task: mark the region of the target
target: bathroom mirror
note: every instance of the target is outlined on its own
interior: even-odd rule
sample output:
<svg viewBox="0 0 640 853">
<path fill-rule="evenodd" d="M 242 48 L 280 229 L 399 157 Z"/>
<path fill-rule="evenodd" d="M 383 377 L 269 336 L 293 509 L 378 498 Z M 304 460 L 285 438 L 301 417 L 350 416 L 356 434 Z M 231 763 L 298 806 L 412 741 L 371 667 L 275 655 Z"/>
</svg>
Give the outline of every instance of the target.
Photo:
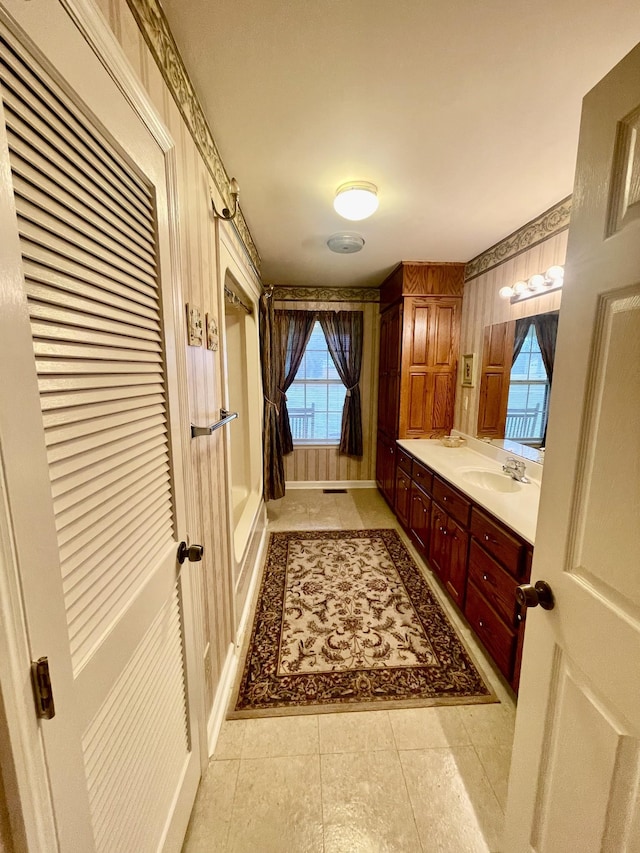
<svg viewBox="0 0 640 853">
<path fill-rule="evenodd" d="M 480 387 L 478 421 L 478 437 L 514 441 L 531 448 L 543 448 L 545 441 L 559 311 L 553 311 L 485 327 Z"/>
</svg>

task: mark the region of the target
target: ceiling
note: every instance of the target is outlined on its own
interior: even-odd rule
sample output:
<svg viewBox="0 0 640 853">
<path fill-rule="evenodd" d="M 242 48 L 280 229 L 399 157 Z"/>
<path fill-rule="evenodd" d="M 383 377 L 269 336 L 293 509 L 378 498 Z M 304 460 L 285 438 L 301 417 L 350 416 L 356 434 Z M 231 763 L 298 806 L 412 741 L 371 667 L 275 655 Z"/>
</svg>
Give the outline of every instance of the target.
<svg viewBox="0 0 640 853">
<path fill-rule="evenodd" d="M 211 127 L 226 168 L 240 183 L 242 209 L 261 256 L 265 284 L 340 286 L 377 285 L 400 260 L 467 261 L 571 193 L 582 96 L 640 40 L 640 2 L 634 0 L 374 0 L 162 0 L 165 12 Z M 368 180 L 378 185 L 380 208 L 370 219 L 352 224 L 334 212 L 332 204 L 337 186 L 348 180 Z M 325 246 L 331 234 L 344 230 L 360 233 L 367 243 L 358 254 L 336 255 Z"/>
</svg>

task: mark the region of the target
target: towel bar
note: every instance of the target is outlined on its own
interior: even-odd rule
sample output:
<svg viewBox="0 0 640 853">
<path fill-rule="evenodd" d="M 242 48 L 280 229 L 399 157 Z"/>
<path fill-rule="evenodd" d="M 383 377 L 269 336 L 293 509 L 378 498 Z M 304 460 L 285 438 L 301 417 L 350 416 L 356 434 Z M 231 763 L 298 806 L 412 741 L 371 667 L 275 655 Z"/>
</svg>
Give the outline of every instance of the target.
<svg viewBox="0 0 640 853">
<path fill-rule="evenodd" d="M 206 427 L 199 427 L 191 423 L 191 434 L 192 438 L 202 436 L 206 436 L 210 435 L 215 431 L 224 425 L 237 418 L 239 413 L 235 412 L 230 412 L 224 409 L 220 409 L 220 420 Z"/>
</svg>

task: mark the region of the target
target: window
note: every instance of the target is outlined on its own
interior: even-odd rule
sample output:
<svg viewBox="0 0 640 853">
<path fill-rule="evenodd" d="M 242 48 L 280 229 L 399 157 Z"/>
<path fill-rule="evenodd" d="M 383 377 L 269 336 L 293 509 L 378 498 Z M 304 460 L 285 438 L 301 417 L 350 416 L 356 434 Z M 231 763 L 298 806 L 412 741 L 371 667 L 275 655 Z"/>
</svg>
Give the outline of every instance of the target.
<svg viewBox="0 0 640 853">
<path fill-rule="evenodd" d="M 549 382 L 542 358 L 534 325 L 531 324 L 521 350 L 511 370 L 505 437 L 522 443 L 539 444 L 542 440 L 547 417 L 549 397 Z"/>
<path fill-rule="evenodd" d="M 287 393 L 287 405 L 294 444 L 315 443 L 339 444 L 340 439 L 342 414 L 346 390 L 337 372 L 327 346 L 320 323 L 316 321 L 296 377 Z"/>
</svg>

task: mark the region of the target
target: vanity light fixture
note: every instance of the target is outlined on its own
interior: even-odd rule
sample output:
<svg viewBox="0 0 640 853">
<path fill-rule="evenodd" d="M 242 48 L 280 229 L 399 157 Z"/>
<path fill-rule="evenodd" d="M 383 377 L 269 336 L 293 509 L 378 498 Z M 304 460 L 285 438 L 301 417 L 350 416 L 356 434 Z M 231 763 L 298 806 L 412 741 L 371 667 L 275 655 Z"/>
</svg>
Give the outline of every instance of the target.
<svg viewBox="0 0 640 853">
<path fill-rule="evenodd" d="M 224 219 L 222 220 L 230 221 L 234 219 L 238 211 L 238 203 L 240 191 L 239 186 L 235 178 L 232 178 L 229 184 L 229 192 L 233 206 L 233 210 L 231 211 L 225 206 L 220 213 L 217 210 L 213 199 L 213 195 L 211 195 L 211 202 L 214 218 Z"/>
<path fill-rule="evenodd" d="M 334 208 L 338 214 L 349 220 L 356 221 L 364 219 L 372 215 L 378 208 L 377 188 L 374 184 L 364 181 L 357 181 L 343 184 L 338 187 L 334 201 Z"/>
<path fill-rule="evenodd" d="M 564 267 L 560 265 L 553 265 L 547 269 L 544 274 L 536 274 L 532 276 L 527 280 L 522 280 L 518 281 L 512 286 L 508 286 L 502 287 L 499 291 L 499 296 L 505 299 L 510 299 L 512 304 L 550 292 L 561 289 L 563 285 L 564 271 Z"/>
</svg>

